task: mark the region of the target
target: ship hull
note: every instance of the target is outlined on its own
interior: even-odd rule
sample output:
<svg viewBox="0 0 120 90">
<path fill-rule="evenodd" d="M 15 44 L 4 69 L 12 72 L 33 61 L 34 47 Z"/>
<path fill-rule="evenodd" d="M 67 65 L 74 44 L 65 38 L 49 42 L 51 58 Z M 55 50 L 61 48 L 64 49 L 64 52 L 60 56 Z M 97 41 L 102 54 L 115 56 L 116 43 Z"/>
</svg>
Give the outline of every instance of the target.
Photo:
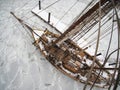
<svg viewBox="0 0 120 90">
<path fill-rule="evenodd" d="M 87 76 L 89 72 L 91 66 L 92 65 L 87 63 L 92 63 L 92 61 L 93 57 L 88 54 L 88 53 L 84 51 L 78 52 L 80 48 L 73 42 L 70 40 L 66 41 L 65 45 L 62 45 L 58 47 L 57 45 L 53 45 L 54 41 L 58 38 L 59 38 L 59 35 L 53 33 L 47 30 L 45 30 L 43 34 L 40 37 L 36 39 L 35 36 L 34 31 L 32 34 L 35 41 L 33 44 L 37 47 L 46 59 L 47 60 L 58 70 L 67 76 L 79 82 L 84 83 L 86 82 L 87 78 Z M 96 80 L 96 84 L 95 85 L 96 87 L 107 88 L 109 85 L 110 76 L 113 75 L 107 70 L 102 71 L 105 75 L 105 76 L 101 74 L 100 75 L 99 77 L 98 74 L 99 70 L 100 72 L 100 68 L 99 68 L 101 64 L 100 62 L 96 61 L 95 66 L 90 79 L 88 83 L 90 85 L 92 85 L 94 82 Z M 70 48 L 74 48 L 76 47 L 77 49 L 70 50 Z M 52 38 L 51 40 L 49 39 Z M 97 81 L 96 79 L 97 78 Z"/>
</svg>

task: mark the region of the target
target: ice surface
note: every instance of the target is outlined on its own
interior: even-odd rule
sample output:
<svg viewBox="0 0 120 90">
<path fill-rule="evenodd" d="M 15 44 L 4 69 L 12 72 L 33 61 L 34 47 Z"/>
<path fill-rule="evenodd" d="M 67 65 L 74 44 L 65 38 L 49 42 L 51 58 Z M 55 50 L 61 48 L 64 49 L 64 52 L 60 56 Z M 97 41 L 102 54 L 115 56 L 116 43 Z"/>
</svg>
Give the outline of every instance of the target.
<svg viewBox="0 0 120 90">
<path fill-rule="evenodd" d="M 59 19 L 55 18 L 52 14 L 50 18 L 50 24 L 58 29 L 58 30 L 60 30 L 60 32 L 62 32 L 63 33 L 66 30 L 66 25 L 61 22 L 59 22 Z M 38 9 L 38 6 L 34 9 L 31 11 L 41 17 L 42 19 L 44 19 L 46 22 L 48 21 L 48 12 L 41 10 Z M 58 25 L 57 22 L 59 22 Z M 40 12 L 39 14 L 38 12 Z M 38 13 L 38 14 L 37 13 Z M 57 24 L 57 25 L 56 24 Z"/>
<path fill-rule="evenodd" d="M 16 13 L 17 15 L 31 24 L 32 24 L 38 27 L 45 26 L 49 28 L 50 28 L 49 25 L 48 25 L 41 21 L 37 18 L 34 17 L 32 20 L 32 18 L 28 19 L 29 17 L 33 16 L 30 12 L 35 5 L 37 5 L 39 0 L 0 0 L 0 90 L 82 90 L 82 89 L 84 85 L 73 80 L 64 75 L 53 67 L 49 62 L 47 62 L 37 49 L 33 46 L 33 40 L 25 30 L 11 14 L 10 16 L 10 11 L 12 11 Z M 55 0 L 41 0 L 43 4 L 41 5 L 44 7 L 48 5 Z M 102 90 L 104 89 L 98 88 L 94 88 L 94 90 Z M 82 0 L 79 0 L 79 3 L 81 3 Z M 86 5 L 84 4 L 89 0 L 85 0 L 87 1 L 82 4 Z M 71 1 L 77 1 L 75 0 L 68 0 Z M 65 0 L 60 0 L 63 1 L 65 2 Z M 64 9 L 64 8 L 65 7 L 61 8 Z"/>
<path fill-rule="evenodd" d="M 65 20 L 63 17 L 64 20 L 59 20 L 62 18 L 56 18 L 54 15 L 54 13 L 51 13 L 51 16 L 50 23 L 48 23 L 58 29 L 61 33 L 64 33 L 67 28 L 69 27 L 69 23 L 66 24 L 62 22 L 65 22 Z M 48 14 L 51 10 L 48 12 L 46 12 L 48 11 L 43 9 L 39 10 L 39 5 L 35 7 L 32 11 L 33 13 L 37 15 L 41 18 L 47 22 L 48 22 Z M 82 47 L 87 44 L 87 40 L 86 42 L 83 38 L 81 39 L 77 41 L 76 41 L 79 46 L 80 43 L 80 47 Z M 92 55 L 94 55 L 94 50 L 95 52 L 94 48 L 90 47 L 86 50 L 86 51 Z M 69 22 L 72 22 L 73 20 L 74 19 L 69 17 Z M 79 12 L 81 11 L 77 11 L 76 14 L 76 16 L 78 12 L 81 13 Z M 81 8 L 83 9 L 85 5 L 82 7 Z M 59 7 L 60 6 L 56 7 L 59 8 Z"/>
</svg>

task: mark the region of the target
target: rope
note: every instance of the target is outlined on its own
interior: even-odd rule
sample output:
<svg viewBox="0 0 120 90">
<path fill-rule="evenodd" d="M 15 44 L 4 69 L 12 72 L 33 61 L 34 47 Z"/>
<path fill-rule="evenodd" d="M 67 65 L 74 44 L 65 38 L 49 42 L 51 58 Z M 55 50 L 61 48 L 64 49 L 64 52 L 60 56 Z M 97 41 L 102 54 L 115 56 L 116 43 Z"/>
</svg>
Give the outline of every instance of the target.
<svg viewBox="0 0 120 90">
<path fill-rule="evenodd" d="M 106 59 L 109 59 L 111 55 L 115 53 L 116 51 L 120 50 L 120 48 L 118 49 L 116 49 L 109 54 Z"/>
<path fill-rule="evenodd" d="M 37 22 L 33 21 L 34 20 L 29 19 L 30 21 L 36 24 L 45 29 L 46 27 Z M 32 25 L 27 22 L 23 21 L 26 23 L 30 25 L 31 26 L 35 27 L 37 26 Z M 39 28 L 37 28 L 37 29 L 38 29 Z"/>
<path fill-rule="evenodd" d="M 92 29 L 92 27 L 91 28 L 88 28 L 87 32 L 84 35 L 81 36 L 80 34 L 82 34 L 82 32 L 84 32 L 86 29 L 83 30 L 79 35 L 76 35 L 79 36 L 78 40 L 79 40 L 83 37 Z M 111 16 L 109 18 L 108 17 L 104 18 L 104 20 L 102 20 L 103 21 L 103 24 L 101 25 L 101 27 L 104 26 L 104 24 L 106 24 L 106 22 L 108 22 L 111 19 L 112 16 Z M 98 29 L 94 31 L 93 33 L 89 35 L 88 37 L 86 38 L 86 40 L 88 39 L 96 33 Z M 82 44 L 84 41 L 79 44 Z M 93 26 L 93 25 L 90 25 Z M 108 19 L 107 18 L 108 18 Z M 107 19 L 107 20 L 106 19 Z M 94 24 L 94 23 L 93 23 Z M 95 23 L 96 24 L 96 23 Z"/>
<path fill-rule="evenodd" d="M 24 35 L 23 31 L 22 31 L 16 23 L 17 22 L 13 22 L 15 27 L 19 29 L 20 32 L 20 29 L 22 33 L 25 37 L 27 35 Z M 26 34 L 31 37 L 33 37 L 28 33 Z M 25 28 L 22 26 L 25 30 L 27 32 L 26 28 Z M 27 39 L 29 38 L 27 38 L 25 39 L 28 41 L 31 41 Z"/>
<path fill-rule="evenodd" d="M 95 3 L 95 0 L 92 0 L 81 12 L 83 13 L 81 13 L 74 19 L 72 20 L 75 21 L 71 23 L 74 23 L 75 22 L 83 15 L 90 9 L 90 6 L 93 6 L 91 5 Z M 77 37 L 79 33 L 75 35 L 72 37 L 72 41 L 73 40 Z"/>
<path fill-rule="evenodd" d="M 92 73 L 94 66 L 95 62 L 98 49 L 99 45 L 100 32 L 101 26 L 100 28 L 101 22 L 101 1 L 99 1 L 99 26 L 98 35 L 96 47 L 95 53 L 91 67 L 87 77 L 87 82 L 86 80 L 85 85 L 83 89 L 84 90 L 86 90 L 87 86 L 88 83 Z"/>
<path fill-rule="evenodd" d="M 91 0 L 91 1 L 81 12 L 73 21 L 75 21 L 71 23 L 73 23 L 77 21 L 84 13 L 85 15 L 85 11 L 86 12 L 90 9 L 90 5 L 91 7 L 93 3 L 94 4 L 96 0 Z"/>
<path fill-rule="evenodd" d="M 117 21 L 118 31 L 118 48 L 117 55 L 116 66 L 115 66 L 116 68 L 119 60 L 119 55 L 120 41 L 120 23 L 117 11 L 115 6 L 115 2 L 112 0 L 112 3 L 114 8 Z M 119 69 L 117 77 L 114 85 L 113 89 L 116 90 L 118 86 L 120 77 L 119 78 L 120 70 Z M 115 69 L 111 83 L 112 82 L 113 82 L 116 72 L 116 71 Z M 109 86 L 109 90 L 111 88 L 112 84 Z M 120 68 L 120 66 L 119 64 L 119 68 Z"/>
<path fill-rule="evenodd" d="M 74 40 L 76 37 L 79 37 L 77 40 L 81 39 L 83 36 L 86 35 L 86 33 L 88 33 L 90 29 L 93 28 L 91 26 L 93 26 L 94 24 L 97 23 L 98 21 L 95 20 L 95 21 L 93 21 L 91 25 L 89 25 L 89 23 L 87 25 L 84 25 L 88 27 L 89 26 L 89 28 L 82 27 L 85 28 L 85 29 L 81 30 L 81 32 L 78 33 L 78 34 L 73 37 Z M 104 18 L 108 18 L 109 17 L 109 20 L 111 16 L 110 15 L 111 13 L 107 15 L 104 15 L 101 17 L 108 16 Z M 95 16 L 92 15 L 92 19 L 94 20 L 94 17 L 96 17 L 96 15 Z M 88 29 L 87 31 L 86 29 Z M 104 12 L 104 10 L 103 11 Z M 95 21 L 97 21 L 95 22 Z M 83 34 L 81 35 L 81 34 Z M 106 20 L 106 19 L 105 19 Z M 93 23 L 94 22 L 94 23 Z"/>
<path fill-rule="evenodd" d="M 108 31 L 111 29 L 111 25 L 110 27 L 106 27 L 108 28 L 102 33 L 104 34 L 101 34 L 100 40 L 101 40 L 108 36 L 111 32 Z M 86 47 L 91 44 L 91 46 L 95 44 L 96 44 L 96 37 L 94 38 L 85 45 L 84 44 L 83 48 Z M 114 29 L 115 32 L 116 28 L 116 26 Z M 108 34 L 108 32 L 109 32 L 109 33 Z"/>
<path fill-rule="evenodd" d="M 111 44 L 113 34 L 114 22 L 114 10 L 113 12 L 113 18 L 112 22 L 113 20 L 112 27 L 111 34 L 108 47 L 107 52 L 105 58 L 105 60 L 103 64 L 100 68 L 100 70 L 95 80 L 90 89 L 91 90 L 92 90 L 92 89 L 94 86 L 100 75 L 103 67 L 104 67 L 108 60 L 109 59 L 106 59 L 108 55 Z"/>
</svg>

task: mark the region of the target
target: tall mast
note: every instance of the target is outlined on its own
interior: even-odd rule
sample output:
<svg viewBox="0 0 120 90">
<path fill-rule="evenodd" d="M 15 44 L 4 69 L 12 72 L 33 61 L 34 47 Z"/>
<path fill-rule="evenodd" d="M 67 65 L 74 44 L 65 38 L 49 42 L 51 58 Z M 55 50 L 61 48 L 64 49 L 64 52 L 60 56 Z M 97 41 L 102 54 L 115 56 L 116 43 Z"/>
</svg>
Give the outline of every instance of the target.
<svg viewBox="0 0 120 90">
<path fill-rule="evenodd" d="M 83 15 L 75 22 L 59 37 L 54 43 L 55 45 L 56 43 L 59 47 L 60 44 L 68 39 L 69 39 L 74 35 L 78 33 L 84 26 L 85 25 L 90 22 L 90 21 L 94 19 L 95 20 L 99 19 L 97 18 L 99 17 L 95 17 L 93 15 L 95 14 L 98 15 L 99 2 L 96 3 L 96 4 Z M 101 17 L 102 19 L 112 8 L 112 4 L 111 0 L 101 0 L 101 11 L 102 9 L 101 14 L 102 14 Z M 91 18 L 92 16 L 93 16 L 93 18 Z M 117 1 L 119 0 L 114 0 Z"/>
</svg>

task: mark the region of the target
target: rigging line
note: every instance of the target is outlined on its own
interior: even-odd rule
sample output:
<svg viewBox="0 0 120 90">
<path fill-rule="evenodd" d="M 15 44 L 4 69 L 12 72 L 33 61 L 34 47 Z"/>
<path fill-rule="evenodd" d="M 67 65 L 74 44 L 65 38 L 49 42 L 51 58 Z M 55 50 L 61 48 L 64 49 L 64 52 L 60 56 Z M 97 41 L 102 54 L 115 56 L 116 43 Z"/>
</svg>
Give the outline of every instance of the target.
<svg viewBox="0 0 120 90">
<path fill-rule="evenodd" d="M 111 32 L 108 33 L 106 32 L 106 33 L 104 33 L 104 36 L 100 38 L 100 40 L 104 39 L 105 37 L 107 37 Z M 96 44 L 96 42 L 91 40 L 88 44 L 91 44 L 90 46 L 94 45 L 94 44 Z M 87 45 L 84 46 L 83 48 L 86 47 Z M 115 30 L 114 31 L 116 30 L 117 27 L 116 28 L 114 28 Z M 110 28 L 108 28 L 109 30 Z M 107 33 L 107 34 L 106 33 Z"/>
<path fill-rule="evenodd" d="M 106 59 L 109 59 L 111 55 L 115 53 L 116 51 L 120 50 L 120 48 L 116 49 L 109 54 Z"/>
<path fill-rule="evenodd" d="M 114 8 L 117 21 L 118 31 L 118 48 L 117 55 L 116 66 L 114 67 L 117 67 L 117 63 L 119 62 L 119 55 L 120 41 L 120 23 L 117 11 L 115 6 L 115 2 L 112 0 L 111 0 Z M 118 80 L 116 80 L 114 85 L 113 89 L 116 90 L 118 86 L 118 82 L 119 84 Z M 120 79 L 119 75 L 120 71 L 120 70 L 119 68 L 118 74 L 116 79 Z M 116 69 L 113 75 L 112 81 L 113 81 L 116 73 Z M 111 86 L 111 84 L 109 88 L 110 90 Z M 119 66 L 120 68 L 120 65 Z"/>
<path fill-rule="evenodd" d="M 78 33 L 71 38 L 74 39 L 78 37 L 85 32 L 85 30 L 89 29 L 88 30 L 91 28 L 93 28 L 91 27 L 97 23 L 93 21 L 92 25 L 91 22 L 87 23 L 86 26 L 83 22 L 84 25 Z M 79 40 L 79 39 L 80 38 L 76 39 Z"/>
<path fill-rule="evenodd" d="M 97 37 L 93 37 L 95 38 L 89 40 L 89 42 L 86 42 L 88 43 L 84 45 L 83 48 L 87 46 L 89 44 L 96 43 L 96 41 Z M 107 28 L 107 30 L 106 28 L 103 34 L 102 33 L 100 38 L 100 40 L 102 36 L 104 36 L 108 31 L 109 33 L 109 31 L 111 27 L 111 26 Z M 82 43 L 81 42 L 81 44 L 82 44 Z"/>
<path fill-rule="evenodd" d="M 57 25 L 65 16 L 77 3 L 79 1 L 76 1 L 64 14 L 63 15 L 55 25 L 56 27 Z"/>
<path fill-rule="evenodd" d="M 116 90 L 118 86 L 120 78 L 120 60 L 119 62 L 119 69 L 117 75 L 117 79 L 116 77 L 115 83 L 113 89 L 114 90 Z M 119 51 L 119 50 L 118 49 L 118 51 Z"/>
<path fill-rule="evenodd" d="M 101 38 L 99 39 L 101 40 L 108 36 L 111 32 L 110 32 Z M 95 43 L 95 42 L 90 45 L 91 46 L 95 44 Z M 116 29 L 116 28 L 115 27 L 115 29 Z M 115 31 L 115 30 L 114 29 L 114 31 Z"/>
<path fill-rule="evenodd" d="M 93 26 L 97 23 L 95 22 L 90 26 L 88 28 L 88 25 L 85 29 L 81 30 L 83 31 L 77 34 L 79 35 L 75 35 L 77 36 L 73 39 L 77 38 L 76 41 L 80 40 L 83 36 L 89 32 L 93 27 L 91 26 Z M 86 30 L 86 28 L 87 28 L 87 29 Z M 86 31 L 87 31 L 87 32 L 86 33 Z M 81 34 L 82 34 L 82 35 L 81 36 Z"/>
<path fill-rule="evenodd" d="M 46 28 L 46 27 L 37 22 L 33 21 L 34 20 L 29 19 L 30 21 L 40 26 L 41 27 L 37 27 L 36 26 L 24 21 L 24 22 L 30 26 L 35 27 L 36 27 L 36 29 L 40 30 L 39 29 L 45 30 Z M 52 29 L 54 30 L 53 27 Z M 27 18 L 27 17 L 26 16 L 26 18 Z M 34 29 L 34 28 L 33 27 L 33 29 Z"/>
<path fill-rule="evenodd" d="M 76 37 L 80 36 L 80 34 L 84 34 L 81 37 L 84 36 L 85 34 L 88 33 L 89 31 L 88 31 L 90 28 L 88 28 L 88 30 L 86 32 L 84 28 L 83 30 L 73 37 L 74 40 Z M 109 20 L 111 16 L 110 15 L 111 15 L 111 13 L 108 13 Z M 92 16 L 92 18 L 94 18 L 95 16 Z M 104 19 L 104 21 L 107 19 Z M 95 22 L 92 25 L 94 25 Z M 79 37 L 80 40 L 80 37 Z M 96 20 L 95 20 L 97 22 Z M 106 17 L 107 18 L 107 17 Z M 94 20 L 94 19 L 93 19 Z M 92 27 L 91 27 L 92 28 Z"/>
<path fill-rule="evenodd" d="M 120 48 L 116 49 L 109 54 L 106 58 L 107 62 L 108 60 L 112 54 L 113 54 L 117 51 L 120 50 Z"/>
<path fill-rule="evenodd" d="M 42 31 L 43 29 L 43 31 L 47 28 L 43 25 L 41 25 L 41 24 L 30 19 L 29 18 L 30 21 L 38 25 L 40 25 L 36 27 L 36 26 L 24 21 L 24 22 L 30 26 L 37 28 L 35 29 L 33 27 L 33 30 L 39 29 L 38 30 L 38 31 Z M 54 30 L 53 27 L 52 29 Z M 26 18 L 27 18 L 27 17 L 26 16 Z"/>
<path fill-rule="evenodd" d="M 19 28 L 16 23 L 17 22 L 12 22 L 14 23 L 14 27 L 15 25 L 19 30 Z M 23 27 L 23 24 L 22 26 L 25 30 L 27 32 L 26 28 Z M 29 34 L 28 32 L 29 36 L 32 36 Z M 21 23 L 20 22 L 20 24 L 21 24 Z M 12 27 L 13 27 L 13 26 L 12 25 Z"/>
<path fill-rule="evenodd" d="M 110 31 L 112 26 L 109 26 L 105 28 L 104 32 L 102 32 L 100 39 L 100 40 L 104 38 L 105 37 L 107 37 L 105 35 L 109 35 L 110 34 L 109 29 Z M 84 47 L 88 45 L 89 44 L 93 44 L 91 45 L 95 44 L 96 38 L 98 37 L 94 37 L 94 38 L 89 40 L 89 42 L 85 45 L 84 46 Z M 114 29 L 115 32 L 116 28 L 116 26 Z M 109 34 L 107 34 L 107 33 L 108 33 Z"/>
<path fill-rule="evenodd" d="M 38 14 L 43 11 L 47 9 L 60 1 L 61 0 L 58 0 L 54 2 L 41 10 L 37 13 L 35 14 Z M 34 16 L 36 15 L 34 14 L 27 19 L 29 19 L 33 17 Z"/>
<path fill-rule="evenodd" d="M 18 25 L 14 23 L 15 27 L 16 27 L 20 30 L 19 31 L 21 30 Z M 27 35 L 24 35 L 25 34 L 21 31 L 23 35 L 25 36 Z M 25 30 L 27 32 L 26 28 L 25 28 L 22 26 Z M 27 34 L 31 37 L 31 36 L 28 32 Z M 27 41 L 31 41 L 29 40 L 27 39 Z"/>
<path fill-rule="evenodd" d="M 91 66 L 90 71 L 88 74 L 87 79 L 85 83 L 85 85 L 83 89 L 84 90 L 86 90 L 88 83 L 92 73 L 92 71 L 94 67 L 95 62 L 98 49 L 99 45 L 100 33 L 101 26 L 100 28 L 101 24 L 101 0 L 99 0 L 99 26 L 98 35 L 96 47 L 95 54 L 93 58 L 93 61 Z"/>
<path fill-rule="evenodd" d="M 31 33 L 33 33 L 39 37 L 41 37 L 35 32 L 34 31 L 34 30 L 21 19 L 16 16 L 13 12 L 10 12 L 12 16 L 13 15 L 15 17 L 22 26 L 27 28 Z"/>
<path fill-rule="evenodd" d="M 97 1 L 95 0 L 91 0 L 91 1 L 81 12 L 73 21 L 72 23 L 76 22 L 86 11 L 87 13 L 87 9 L 88 11 L 91 5 L 92 7 L 93 2 Z"/>
<path fill-rule="evenodd" d="M 87 32 L 84 32 L 86 29 L 85 29 L 79 34 L 80 37 L 78 38 L 79 41 L 83 37 L 94 27 L 93 25 L 96 24 L 96 22 L 91 25 L 90 28 L 86 28 L 88 29 Z M 103 20 L 104 23 L 101 25 L 101 28 L 105 23 L 108 22 L 112 17 L 111 15 L 109 18 L 107 17 Z M 96 30 L 86 38 L 87 39 L 89 38 L 92 36 L 97 32 L 98 29 Z M 82 34 L 83 33 L 83 35 L 81 37 L 80 34 Z M 92 28 L 91 26 L 93 26 Z M 82 43 L 84 43 L 82 42 Z M 108 18 L 108 19 L 107 18 Z M 106 19 L 107 19 L 107 20 Z"/>
<path fill-rule="evenodd" d="M 88 39 L 96 33 L 98 29 L 96 30 L 87 37 L 86 40 Z M 104 23 L 104 24 L 109 21 L 109 20 Z M 81 45 L 84 41 L 80 43 Z M 81 38 L 84 37 L 83 35 Z M 101 26 L 103 26 L 102 24 Z"/>
<path fill-rule="evenodd" d="M 19 29 L 19 32 L 20 30 L 25 37 L 26 35 L 24 35 L 24 32 L 20 29 L 19 25 L 16 24 L 16 22 L 13 22 L 15 27 Z M 32 37 L 28 31 L 27 29 L 26 31 L 26 28 L 22 26 L 23 28 L 24 30 L 25 28 L 26 33 L 27 31 L 27 37 L 30 36 L 32 39 Z M 31 41 L 27 39 L 29 38 L 27 38 L 25 39 L 28 41 Z"/>
<path fill-rule="evenodd" d="M 112 40 L 114 28 L 114 14 L 115 16 L 114 11 L 113 9 L 113 18 L 112 22 L 113 20 L 112 27 L 111 34 L 108 47 L 105 58 L 107 57 L 110 49 L 110 47 Z"/>
<path fill-rule="evenodd" d="M 39 37 L 42 37 L 34 31 L 31 27 L 24 23 L 21 24 L 26 27 L 26 28 L 30 30 L 31 33 L 33 33 Z"/>
<path fill-rule="evenodd" d="M 28 17 L 24 16 L 26 18 L 24 19 L 25 21 L 25 19 L 30 21 L 42 27 L 43 28 L 45 28 L 45 26 L 43 26 L 39 23 L 27 18 Z M 30 23 L 23 21 L 26 23 L 28 23 L 28 24 Z M 33 26 L 34 26 L 34 25 L 33 24 Z"/>
<path fill-rule="evenodd" d="M 31 37 L 32 37 L 22 22 L 21 24 L 22 26 L 29 35 Z"/>
<path fill-rule="evenodd" d="M 94 14 L 90 16 L 89 19 L 92 20 L 97 21 L 95 20 L 94 19 L 95 15 L 96 17 L 96 13 L 92 13 Z M 87 26 L 84 22 L 86 21 L 84 21 L 82 22 L 84 26 L 83 27 L 83 28 Z M 90 24 L 88 23 L 86 24 L 90 25 L 91 23 Z M 79 32 L 82 33 L 82 32 L 83 31 Z M 90 20 L 90 22 L 91 22 L 91 21 Z"/>
<path fill-rule="evenodd" d="M 88 39 L 96 33 L 98 29 L 96 30 L 87 37 L 86 40 Z M 107 23 L 111 18 L 111 17 L 101 25 L 101 27 Z M 80 43 L 81 45 L 84 41 Z M 81 38 L 83 37 L 85 36 L 81 36 Z M 105 19 L 106 19 L 106 18 L 105 17 Z"/>
<path fill-rule="evenodd" d="M 87 32 L 89 32 L 84 30 L 84 34 L 82 31 L 80 32 L 71 39 L 74 39 L 79 36 L 79 34 L 83 33 L 82 34 L 82 36 L 86 34 Z M 109 18 L 109 13 L 108 16 Z"/>
<path fill-rule="evenodd" d="M 113 21 L 112 26 L 111 35 L 109 41 L 107 52 L 105 58 L 104 62 L 100 68 L 100 70 L 95 80 L 90 89 L 91 90 L 92 90 L 94 86 L 100 75 L 102 71 L 102 69 L 105 65 L 107 63 L 108 59 L 106 59 L 108 55 L 111 44 L 113 33 L 114 28 L 113 30 L 114 26 L 114 9 L 113 11 L 113 18 L 112 23 Z"/>
<path fill-rule="evenodd" d="M 94 17 L 98 16 L 94 13 L 94 14 L 89 17 L 89 23 L 86 24 L 84 23 L 85 21 L 82 22 L 83 26 L 84 25 L 80 31 L 79 33 L 78 31 L 78 34 L 74 36 L 73 35 L 73 39 L 77 38 L 79 35 L 80 37 L 80 34 L 84 33 L 87 27 L 87 29 L 93 28 L 91 27 L 97 23 L 99 22 L 97 21 L 96 21 Z M 87 22 L 88 22 L 88 21 L 87 20 Z M 79 39 L 80 38 L 78 38 L 78 39 Z"/>
<path fill-rule="evenodd" d="M 120 60 L 119 62 L 119 68 L 117 76 L 114 87 L 113 86 L 113 90 L 116 90 L 118 86 L 120 83 Z"/>
<path fill-rule="evenodd" d="M 30 19 L 29 18 L 30 21 L 38 25 L 43 28 L 45 28 L 45 27 L 41 25 L 41 24 L 34 21 Z M 36 27 L 36 26 L 24 21 L 27 25 L 28 24 L 33 27 Z M 26 16 L 26 18 L 27 18 L 27 17 Z M 38 28 L 39 27 L 37 27 L 37 28 Z"/>
<path fill-rule="evenodd" d="M 69 25 L 71 25 L 74 23 L 84 14 L 85 14 L 85 12 L 87 12 L 89 10 L 89 8 L 91 8 L 93 3 L 93 5 L 96 0 L 91 0 L 91 2 L 81 11 L 82 12 L 75 17 L 71 22 Z M 91 6 L 91 7 L 90 6 Z"/>
<path fill-rule="evenodd" d="M 84 24 L 83 25 L 81 29 L 77 34 L 72 37 L 72 39 L 78 38 L 77 37 L 81 34 L 82 34 L 85 29 L 86 28 L 90 27 L 90 29 L 92 25 L 95 25 L 96 22 L 92 21 L 95 23 L 91 23 L 93 24 L 90 26 L 92 19 L 89 23 L 85 24 L 84 21 L 80 24 Z M 96 16 L 95 14 L 94 16 L 90 16 L 89 19 L 91 19 L 95 16 Z"/>
</svg>

